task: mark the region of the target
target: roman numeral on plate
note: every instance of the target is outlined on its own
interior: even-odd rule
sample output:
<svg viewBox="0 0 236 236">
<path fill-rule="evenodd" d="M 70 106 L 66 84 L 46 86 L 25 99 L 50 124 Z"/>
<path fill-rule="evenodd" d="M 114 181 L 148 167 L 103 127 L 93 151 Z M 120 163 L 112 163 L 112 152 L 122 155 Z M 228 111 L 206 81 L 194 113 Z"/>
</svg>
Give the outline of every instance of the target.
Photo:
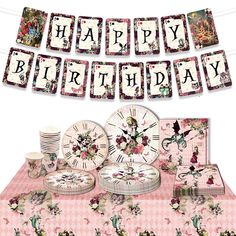
<svg viewBox="0 0 236 236">
<path fill-rule="evenodd" d="M 85 162 L 83 162 L 83 169 L 87 169 L 87 166 Z"/>
<path fill-rule="evenodd" d="M 69 144 L 64 144 L 63 147 L 65 148 L 69 148 Z"/>
<path fill-rule="evenodd" d="M 113 136 L 112 135 L 108 135 L 108 139 L 109 141 L 112 140 Z"/>
<path fill-rule="evenodd" d="M 119 156 L 118 156 L 116 161 L 119 162 L 123 162 L 124 158 L 120 153 Z"/>
<path fill-rule="evenodd" d="M 130 115 L 133 117 L 137 116 L 136 115 L 136 110 L 137 109 L 134 108 L 130 109 Z"/>
<path fill-rule="evenodd" d="M 107 147 L 107 145 L 105 144 L 100 144 L 100 148 L 102 148 L 102 149 Z"/>
<path fill-rule="evenodd" d="M 109 146 L 109 149 L 108 150 L 110 155 L 113 155 L 116 151 L 116 149 L 114 145 Z"/>
<path fill-rule="evenodd" d="M 65 157 L 68 159 L 70 159 L 72 156 L 71 152 L 67 152 L 66 154 L 65 152 Z"/>
<path fill-rule="evenodd" d="M 78 163 L 78 160 L 74 159 L 72 163 L 73 166 L 76 167 L 77 167 Z"/>
<path fill-rule="evenodd" d="M 124 119 L 124 116 L 122 112 L 118 112 L 117 115 L 122 119 Z"/>
<path fill-rule="evenodd" d="M 82 126 L 84 130 L 87 130 L 88 128 L 88 124 L 87 123 L 83 123 Z"/>
<path fill-rule="evenodd" d="M 153 152 L 157 152 L 157 149 L 151 146 L 150 145 L 150 150 Z"/>
<path fill-rule="evenodd" d="M 152 135 L 152 140 L 159 140 L 160 136 L 158 135 Z"/>
<path fill-rule="evenodd" d="M 75 125 L 73 125 L 73 129 L 77 132 L 78 132 L 78 127 Z"/>
</svg>

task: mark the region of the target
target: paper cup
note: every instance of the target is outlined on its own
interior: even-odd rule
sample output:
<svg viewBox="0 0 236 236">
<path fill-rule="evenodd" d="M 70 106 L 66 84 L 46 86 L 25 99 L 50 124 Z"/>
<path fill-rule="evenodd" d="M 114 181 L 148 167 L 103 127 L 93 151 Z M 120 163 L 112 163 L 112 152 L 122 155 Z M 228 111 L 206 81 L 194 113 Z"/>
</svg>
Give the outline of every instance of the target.
<svg viewBox="0 0 236 236">
<path fill-rule="evenodd" d="M 42 167 L 42 161 L 44 157 L 45 156 L 41 153 L 37 152 L 30 152 L 25 155 L 25 156 L 28 166 L 28 176 L 31 178 L 36 178 L 40 177 L 40 175 Z"/>
</svg>

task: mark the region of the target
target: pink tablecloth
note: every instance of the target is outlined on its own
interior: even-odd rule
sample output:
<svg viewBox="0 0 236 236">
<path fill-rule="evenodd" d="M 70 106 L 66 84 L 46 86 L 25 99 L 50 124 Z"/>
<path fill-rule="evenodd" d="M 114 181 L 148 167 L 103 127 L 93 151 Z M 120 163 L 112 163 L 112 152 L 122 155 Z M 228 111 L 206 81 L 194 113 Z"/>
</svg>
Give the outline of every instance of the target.
<svg viewBox="0 0 236 236">
<path fill-rule="evenodd" d="M 222 196 L 205 196 L 191 198 L 187 197 L 178 199 L 174 199 L 172 195 L 173 189 L 174 176 L 163 172 L 161 173 L 162 181 L 161 187 L 153 193 L 137 196 L 129 196 L 117 195 L 104 192 L 97 184 L 94 190 L 86 194 L 79 196 L 61 196 L 49 193 L 44 189 L 41 178 L 34 180 L 28 178 L 26 171 L 26 165 L 23 166 L 0 196 L 0 236 L 20 236 L 24 235 L 29 236 L 74 236 L 156 236 L 190 236 L 198 235 L 202 236 L 231 235 L 235 235 L 236 229 L 236 197 L 226 185 L 226 194 Z"/>
</svg>

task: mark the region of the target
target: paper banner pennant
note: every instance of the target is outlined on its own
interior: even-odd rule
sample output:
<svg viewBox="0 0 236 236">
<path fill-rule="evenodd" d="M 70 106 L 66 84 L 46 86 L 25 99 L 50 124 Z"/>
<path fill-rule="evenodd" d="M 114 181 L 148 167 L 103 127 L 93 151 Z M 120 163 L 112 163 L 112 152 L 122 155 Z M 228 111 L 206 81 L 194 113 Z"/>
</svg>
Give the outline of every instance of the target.
<svg viewBox="0 0 236 236">
<path fill-rule="evenodd" d="M 114 99 L 115 97 L 115 88 L 116 68 L 116 63 L 110 62 L 93 62 L 92 64 L 91 79 L 90 98 L 105 99 Z"/>
<path fill-rule="evenodd" d="M 34 52 L 27 51 L 20 49 L 14 48 L 10 48 L 9 54 L 6 66 L 4 75 L 3 82 L 10 85 L 14 85 L 22 88 L 26 88 L 27 86 L 30 73 L 33 61 L 34 56 Z"/>
<path fill-rule="evenodd" d="M 143 63 L 136 62 L 138 63 L 120 63 L 119 66 L 119 79 L 120 89 L 119 87 L 120 93 L 120 99 L 143 99 L 144 97 L 144 67 Z"/>
<path fill-rule="evenodd" d="M 33 83 L 33 90 L 38 91 L 55 94 L 57 90 L 57 87 L 60 70 L 61 64 L 61 58 L 39 54 L 37 58 Z"/>
<path fill-rule="evenodd" d="M 171 97 L 172 95 L 172 91 L 171 70 L 171 65 L 170 61 L 155 61 L 151 62 L 147 62 L 146 65 L 147 88 L 148 97 L 151 99 L 152 98 L 162 98 Z"/>
<path fill-rule="evenodd" d="M 210 46 L 218 44 L 219 42 L 216 30 L 212 13 L 210 9 L 206 9 L 198 11 L 192 12 L 187 15 L 193 40 L 196 49 L 204 48 Z"/>
<path fill-rule="evenodd" d="M 129 55 L 130 53 L 130 19 L 113 19 L 111 18 L 106 20 L 106 55 Z"/>
<path fill-rule="evenodd" d="M 134 27 L 135 47 L 135 51 L 136 55 L 145 55 L 158 54 L 160 53 L 159 40 L 159 31 L 158 18 L 154 17 L 149 17 L 151 18 L 135 18 L 134 21 Z"/>
<path fill-rule="evenodd" d="M 186 96 L 194 94 L 199 94 L 203 92 L 202 82 L 201 81 L 199 68 L 198 61 L 197 57 L 189 57 L 191 58 L 187 58 L 176 60 L 174 62 L 174 66 L 177 84 L 178 89 L 180 97 L 181 96 Z"/>
<path fill-rule="evenodd" d="M 165 49 L 166 53 L 174 53 L 184 51 L 188 51 L 190 48 L 189 44 L 189 40 L 187 30 L 186 18 L 184 14 L 180 14 L 180 15 L 169 16 L 161 18 L 163 35 Z"/>
<path fill-rule="evenodd" d="M 217 89 L 231 86 L 232 84 L 230 73 L 229 69 L 225 52 L 223 50 L 219 50 L 221 51 L 218 51 L 201 55 L 202 63 L 207 84 L 207 86 L 209 90 L 213 90 Z"/>
<path fill-rule="evenodd" d="M 80 16 L 78 20 L 77 36 L 76 41 L 76 50 L 78 53 L 93 54 L 100 54 L 101 44 L 102 31 L 102 27 L 103 19 L 98 17 L 88 17 Z"/>
<path fill-rule="evenodd" d="M 38 10 L 32 8 L 24 7 L 19 28 L 16 41 L 17 43 L 22 44 L 28 46 L 39 48 L 41 44 L 42 39 L 45 26 L 48 14 L 46 12 Z"/>
<path fill-rule="evenodd" d="M 71 50 L 72 39 L 74 27 L 75 19 L 75 17 L 71 15 L 66 15 L 62 14 L 52 13 L 51 15 L 49 29 L 48 33 L 47 46 L 48 49 L 53 50 L 59 51 L 70 52 Z"/>
<path fill-rule="evenodd" d="M 78 60 L 70 59 L 65 59 L 64 64 L 63 77 L 62 79 L 61 94 L 67 96 L 81 97 L 85 97 L 86 92 L 87 78 L 89 66 L 89 62 L 87 61 Z"/>
</svg>

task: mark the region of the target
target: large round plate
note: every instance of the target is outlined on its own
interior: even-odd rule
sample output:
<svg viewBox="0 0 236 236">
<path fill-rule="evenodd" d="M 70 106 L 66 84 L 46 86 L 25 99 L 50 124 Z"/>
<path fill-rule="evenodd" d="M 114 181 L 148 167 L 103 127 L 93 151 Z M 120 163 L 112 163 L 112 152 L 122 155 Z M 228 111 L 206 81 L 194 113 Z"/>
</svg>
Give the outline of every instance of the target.
<svg viewBox="0 0 236 236">
<path fill-rule="evenodd" d="M 71 168 L 89 171 L 94 169 L 101 165 L 107 157 L 108 151 L 108 139 L 104 129 L 97 124 L 91 121 L 80 121 L 71 126 L 65 133 L 62 140 L 62 152 L 66 161 Z"/>
<path fill-rule="evenodd" d="M 141 162 L 150 164 L 155 161 L 159 154 L 159 120 L 157 116 L 151 111 L 143 106 L 133 105 L 129 105 L 121 108 L 114 112 L 108 120 L 105 126 L 105 129 L 108 135 L 109 143 L 109 159 L 113 162 Z"/>
</svg>

